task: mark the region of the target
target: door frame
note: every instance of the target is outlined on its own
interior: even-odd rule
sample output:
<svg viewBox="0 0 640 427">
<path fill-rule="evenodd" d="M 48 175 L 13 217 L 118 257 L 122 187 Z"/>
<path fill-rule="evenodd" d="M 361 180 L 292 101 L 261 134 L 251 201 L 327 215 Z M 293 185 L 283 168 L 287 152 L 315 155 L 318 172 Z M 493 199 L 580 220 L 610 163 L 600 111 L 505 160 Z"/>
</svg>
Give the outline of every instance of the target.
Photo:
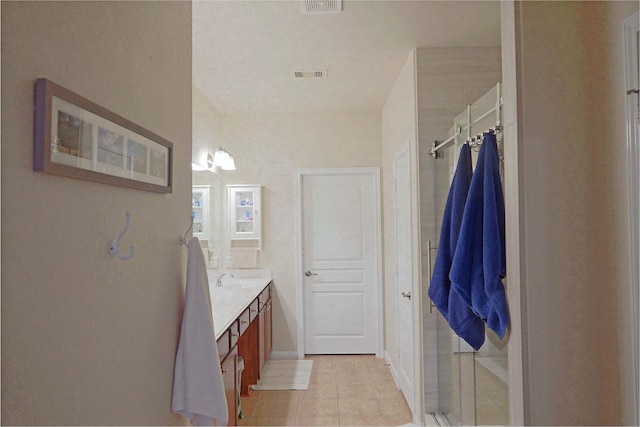
<svg viewBox="0 0 640 427">
<path fill-rule="evenodd" d="M 295 274 L 297 329 L 297 353 L 298 359 L 303 359 L 305 355 L 305 325 L 304 300 L 303 253 L 302 238 L 304 227 L 302 213 L 303 213 L 302 184 L 304 178 L 310 176 L 343 175 L 369 175 L 372 180 L 376 210 L 375 217 L 376 229 L 375 244 L 373 249 L 377 273 L 377 282 L 374 290 L 378 316 L 376 328 L 376 357 L 381 358 L 383 354 L 384 343 L 383 336 L 382 269 L 382 217 L 380 183 L 380 167 L 346 167 L 344 168 L 306 168 L 296 169 L 294 190 L 295 206 Z"/>
<path fill-rule="evenodd" d="M 640 422 L 640 356 L 638 335 L 640 331 L 640 204 L 640 187 L 638 183 L 640 175 L 640 148 L 637 117 L 638 113 L 638 94 L 626 92 L 628 90 L 638 90 L 638 42 L 637 35 L 640 25 L 638 21 L 640 12 L 636 12 L 624 20 L 623 24 L 624 38 L 624 74 L 626 99 L 627 143 L 627 169 L 629 210 L 628 226 L 630 231 L 629 248 L 629 261 L 632 302 L 633 334 L 632 338 L 634 355 L 634 413 L 636 423 Z"/>
<path fill-rule="evenodd" d="M 400 338 L 401 334 L 400 314 L 401 299 L 398 278 L 398 248 L 399 244 L 398 227 L 398 189 L 397 180 L 399 171 L 398 167 L 398 163 L 401 158 L 406 156 L 408 169 L 406 171 L 410 184 L 412 177 L 412 159 L 409 141 L 402 146 L 396 153 L 394 159 L 393 177 L 394 183 L 394 227 L 395 263 L 396 269 L 395 273 L 396 285 L 396 301 L 398 360 L 397 372 L 398 380 L 398 387 L 404 392 L 401 385 L 402 365 L 400 348 L 401 344 Z M 410 236 L 408 243 L 411 255 L 408 259 L 411 297 L 410 302 L 411 311 L 410 315 L 411 323 L 411 329 L 409 333 L 412 347 L 410 354 L 411 360 L 407 362 L 411 365 L 412 376 L 411 381 L 411 402 L 409 404 L 412 414 L 419 414 L 416 410 L 416 401 L 421 398 L 419 393 L 416 392 L 417 387 L 416 380 L 416 368 L 417 358 L 416 335 L 422 332 L 421 328 L 417 328 L 416 317 L 416 312 L 417 309 L 415 301 L 419 299 L 415 287 L 414 244 L 413 240 Z M 412 196 L 411 185 L 408 189 L 409 201 L 408 211 L 409 219 L 409 227 L 413 232 L 413 212 L 415 200 Z M 405 399 L 410 399 L 405 394 Z M 416 329 L 420 329 L 419 333 Z"/>
</svg>

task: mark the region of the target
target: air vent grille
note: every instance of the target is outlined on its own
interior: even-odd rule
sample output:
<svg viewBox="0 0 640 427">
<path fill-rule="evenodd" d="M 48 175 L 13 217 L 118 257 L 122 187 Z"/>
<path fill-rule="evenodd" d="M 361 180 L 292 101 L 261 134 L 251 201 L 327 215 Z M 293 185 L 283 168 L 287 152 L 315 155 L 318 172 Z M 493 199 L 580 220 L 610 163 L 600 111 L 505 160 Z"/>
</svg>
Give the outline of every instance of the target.
<svg viewBox="0 0 640 427">
<path fill-rule="evenodd" d="M 311 14 L 316 13 L 338 13 L 342 11 L 342 0 L 300 0 L 301 4 L 301 12 Z"/>
<path fill-rule="evenodd" d="M 327 71 L 325 70 L 303 70 L 299 71 L 294 71 L 294 74 L 295 78 L 326 78 L 327 76 Z"/>
</svg>

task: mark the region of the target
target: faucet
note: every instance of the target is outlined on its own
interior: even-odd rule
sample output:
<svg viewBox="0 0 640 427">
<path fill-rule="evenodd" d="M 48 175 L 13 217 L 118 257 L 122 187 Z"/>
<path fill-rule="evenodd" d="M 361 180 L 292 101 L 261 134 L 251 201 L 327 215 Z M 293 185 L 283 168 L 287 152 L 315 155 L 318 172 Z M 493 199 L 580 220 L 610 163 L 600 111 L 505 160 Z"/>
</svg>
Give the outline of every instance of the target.
<svg viewBox="0 0 640 427">
<path fill-rule="evenodd" d="M 234 277 L 232 273 L 228 272 L 226 272 L 216 277 L 216 287 L 221 287 L 223 286 L 222 279 L 225 275 L 229 275 L 233 278 Z"/>
</svg>

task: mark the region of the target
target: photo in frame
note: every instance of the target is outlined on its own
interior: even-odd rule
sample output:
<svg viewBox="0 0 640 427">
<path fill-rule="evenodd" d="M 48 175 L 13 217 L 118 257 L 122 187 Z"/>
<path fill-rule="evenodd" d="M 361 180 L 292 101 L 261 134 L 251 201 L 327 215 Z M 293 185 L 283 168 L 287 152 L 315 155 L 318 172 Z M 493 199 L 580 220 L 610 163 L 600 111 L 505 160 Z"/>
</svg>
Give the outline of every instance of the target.
<svg viewBox="0 0 640 427">
<path fill-rule="evenodd" d="M 34 170 L 54 174 L 161 193 L 172 193 L 172 184 L 173 144 L 165 139 L 118 115 L 46 79 L 37 79 L 35 85 Z"/>
</svg>

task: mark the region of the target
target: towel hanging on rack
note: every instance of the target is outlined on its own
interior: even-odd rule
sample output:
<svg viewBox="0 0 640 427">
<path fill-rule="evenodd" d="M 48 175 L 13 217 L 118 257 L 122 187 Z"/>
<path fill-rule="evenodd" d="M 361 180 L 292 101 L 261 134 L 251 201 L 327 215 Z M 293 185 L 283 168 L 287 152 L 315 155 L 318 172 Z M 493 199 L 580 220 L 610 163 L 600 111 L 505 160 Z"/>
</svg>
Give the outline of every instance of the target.
<svg viewBox="0 0 640 427">
<path fill-rule="evenodd" d="M 475 349 L 478 350 L 484 342 L 485 337 L 484 322 L 472 310 L 462 297 L 452 288 L 449 273 L 458 241 L 460 229 L 472 175 L 471 147 L 465 144 L 461 148 L 458 162 L 445 207 L 442 224 L 438 251 L 428 293 L 433 302 L 447 321 L 454 332 Z"/>
<path fill-rule="evenodd" d="M 499 170 L 499 159 L 496 138 L 493 133 L 486 133 L 478 157 L 478 162 L 472 178 L 464 211 L 458 242 L 449 276 L 453 287 L 480 318 L 502 339 L 509 324 L 509 317 L 503 281 L 506 271 L 505 234 L 505 209 Z"/>
<path fill-rule="evenodd" d="M 206 265 L 198 238 L 193 237 L 188 244 L 187 282 L 185 292 L 185 305 L 174 371 L 174 378 L 171 410 L 190 419 L 193 425 L 228 425 L 228 410 L 225 391 L 215 338 Z"/>
</svg>

